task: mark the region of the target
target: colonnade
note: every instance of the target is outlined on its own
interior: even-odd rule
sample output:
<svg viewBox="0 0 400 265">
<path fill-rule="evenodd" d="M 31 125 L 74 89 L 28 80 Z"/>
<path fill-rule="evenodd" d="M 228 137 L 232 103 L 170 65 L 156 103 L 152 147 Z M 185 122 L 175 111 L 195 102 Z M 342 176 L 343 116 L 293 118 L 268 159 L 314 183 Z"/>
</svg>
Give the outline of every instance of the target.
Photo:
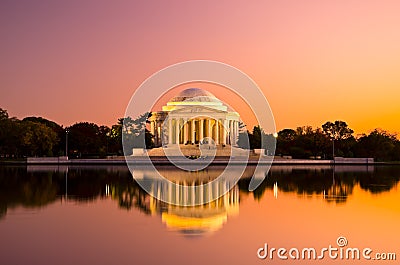
<svg viewBox="0 0 400 265">
<path fill-rule="evenodd" d="M 228 144 L 232 145 L 236 145 L 239 134 L 239 124 L 238 120 L 228 119 L 218 119 L 206 117 L 204 118 L 194 118 L 194 119 L 175 117 L 169 117 L 165 126 L 167 130 L 162 131 L 162 122 L 155 120 L 151 121 L 150 126 L 151 133 L 155 136 L 154 141 L 156 146 L 161 146 L 161 138 L 163 134 L 166 134 L 164 140 L 167 145 L 176 144 L 196 144 L 201 142 L 204 143 L 203 139 L 207 137 L 212 138 L 216 145 L 224 145 Z"/>
</svg>

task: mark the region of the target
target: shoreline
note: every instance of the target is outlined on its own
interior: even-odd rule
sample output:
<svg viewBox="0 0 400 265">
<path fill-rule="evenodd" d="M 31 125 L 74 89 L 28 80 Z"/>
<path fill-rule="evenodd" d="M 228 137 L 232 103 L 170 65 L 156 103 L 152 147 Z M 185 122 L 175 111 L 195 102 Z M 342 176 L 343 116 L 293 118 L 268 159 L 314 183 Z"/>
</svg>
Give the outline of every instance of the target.
<svg viewBox="0 0 400 265">
<path fill-rule="evenodd" d="M 220 157 L 216 157 L 210 165 L 225 165 L 229 163 L 231 164 L 244 165 L 242 164 L 255 165 L 314 165 L 400 165 L 400 162 L 375 162 L 374 160 L 362 158 L 360 159 L 348 159 L 322 160 L 300 159 L 283 159 L 261 158 L 259 161 L 257 157 L 250 157 L 248 161 L 238 158 Z M 138 157 L 125 159 L 125 157 L 97 159 L 80 159 L 52 158 L 29 158 L 25 160 L 8 160 L 0 161 L 0 165 L 125 165 L 128 163 L 132 165 L 144 165 L 149 164 L 149 160 Z M 152 157 L 151 160 L 152 164 L 157 165 L 174 165 L 165 157 Z M 185 164 L 208 164 L 200 160 L 184 160 L 178 162 Z"/>
</svg>

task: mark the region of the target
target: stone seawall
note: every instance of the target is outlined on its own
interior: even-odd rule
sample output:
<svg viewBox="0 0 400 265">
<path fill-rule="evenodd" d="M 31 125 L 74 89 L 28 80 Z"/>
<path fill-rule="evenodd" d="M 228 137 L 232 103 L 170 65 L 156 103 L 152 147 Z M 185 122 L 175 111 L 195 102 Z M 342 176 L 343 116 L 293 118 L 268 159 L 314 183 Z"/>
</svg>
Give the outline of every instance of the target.
<svg viewBox="0 0 400 265">
<path fill-rule="evenodd" d="M 351 158 L 335 157 L 334 162 L 336 164 L 373 164 L 374 162 L 374 158 Z"/>
<path fill-rule="evenodd" d="M 258 157 L 250 157 L 248 161 L 239 157 L 232 158 L 226 157 L 216 157 L 212 164 L 225 164 L 229 163 L 236 164 L 241 164 L 246 163 L 251 165 L 260 164 L 273 164 L 279 165 L 283 164 L 292 165 L 326 165 L 361 164 L 359 165 L 368 164 L 375 164 L 374 159 L 372 158 L 335 158 L 335 160 L 288 159 L 285 159 L 277 157 L 272 161 L 272 157 L 262 157 L 259 162 Z M 126 164 L 125 157 L 116 157 L 101 159 L 69 159 L 66 157 L 59 157 L 27 158 L 27 164 L 78 164 Z M 136 164 L 144 164 L 149 163 L 148 160 L 143 157 L 128 157 L 127 159 L 129 163 Z M 172 164 L 166 157 L 152 157 L 151 160 L 153 164 Z M 205 163 L 200 160 L 192 160 L 188 159 L 184 161 L 188 163 Z"/>
<path fill-rule="evenodd" d="M 68 164 L 69 162 L 68 157 L 64 156 L 60 156 L 62 157 L 28 157 L 26 162 L 28 163 L 26 164 Z"/>
</svg>

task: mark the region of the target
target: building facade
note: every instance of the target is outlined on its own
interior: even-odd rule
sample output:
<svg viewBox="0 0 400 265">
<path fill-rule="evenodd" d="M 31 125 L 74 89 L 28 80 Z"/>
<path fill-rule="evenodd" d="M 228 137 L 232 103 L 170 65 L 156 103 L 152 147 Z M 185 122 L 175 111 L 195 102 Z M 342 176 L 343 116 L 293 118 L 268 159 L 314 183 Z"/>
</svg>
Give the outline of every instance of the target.
<svg viewBox="0 0 400 265">
<path fill-rule="evenodd" d="M 154 143 L 156 147 L 161 145 L 198 144 L 212 143 L 216 145 L 229 145 L 236 146 L 237 141 L 239 134 L 239 124 L 240 118 L 237 112 L 232 111 L 210 92 L 197 88 L 189 88 L 181 92 L 169 101 L 166 106 L 163 106 L 162 111 L 157 112 L 153 112 L 149 119 L 150 125 L 150 131 L 154 136 Z"/>
</svg>

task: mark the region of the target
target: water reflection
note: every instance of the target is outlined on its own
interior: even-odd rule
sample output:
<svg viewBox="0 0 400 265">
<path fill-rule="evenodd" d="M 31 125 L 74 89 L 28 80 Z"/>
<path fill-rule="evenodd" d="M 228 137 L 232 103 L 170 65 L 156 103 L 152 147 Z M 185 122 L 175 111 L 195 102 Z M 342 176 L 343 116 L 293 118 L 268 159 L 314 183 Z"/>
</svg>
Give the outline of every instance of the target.
<svg viewBox="0 0 400 265">
<path fill-rule="evenodd" d="M 106 184 L 105 193 L 109 196 L 118 201 L 120 206 L 124 208 L 129 209 L 133 206 L 140 209 L 147 214 L 156 215 L 160 215 L 163 222 L 169 229 L 193 236 L 202 235 L 213 232 L 221 228 L 227 220 L 229 216 L 237 215 L 239 211 L 239 189 L 237 185 L 230 189 L 230 182 L 225 179 L 219 179 L 215 180 L 219 172 L 224 169 L 220 167 L 216 167 L 212 170 L 205 170 L 198 172 L 187 172 L 187 178 L 185 179 L 184 171 L 177 169 L 171 169 L 171 167 L 161 167 L 157 169 L 162 175 L 178 184 L 186 185 L 190 189 L 183 189 L 183 186 L 167 185 L 162 181 L 157 180 L 155 173 L 147 168 L 144 168 L 135 170 L 135 174 L 140 174 L 141 178 L 149 179 L 156 178 L 151 183 L 151 189 L 154 194 L 158 194 L 160 198 L 164 198 L 168 195 L 168 201 L 174 202 L 174 204 L 170 204 L 156 199 L 148 194 L 139 186 L 133 181 L 134 185 L 121 184 L 117 182 Z M 194 193 L 194 185 L 202 184 L 207 183 L 199 189 L 199 193 Z M 196 202 L 198 206 L 179 206 L 180 204 L 187 205 L 189 200 L 192 204 Z M 220 198 L 211 202 L 209 198 L 214 196 Z"/>
<path fill-rule="evenodd" d="M 237 186 L 235 186 L 228 192 L 218 199 L 199 206 L 184 207 L 163 203 L 150 197 L 154 212 L 160 211 L 162 216 L 162 221 L 166 224 L 168 228 L 189 235 L 202 235 L 207 233 L 211 233 L 221 228 L 228 218 L 228 216 L 233 216 L 239 214 L 239 190 Z"/>
<path fill-rule="evenodd" d="M 355 186 L 359 185 L 361 189 L 376 194 L 383 192 L 390 191 L 398 183 L 400 176 L 399 167 L 383 166 L 338 166 L 334 167 L 326 166 L 309 167 L 299 166 L 277 166 L 271 168 L 266 181 L 263 182 L 259 189 L 254 191 L 255 198 L 260 199 L 266 191 L 270 189 L 277 193 L 277 190 L 284 192 L 292 192 L 302 196 L 319 196 L 327 202 L 344 203 L 352 193 Z M 241 187 L 245 191 L 247 182 L 243 179 Z"/>
<path fill-rule="evenodd" d="M 315 196 L 329 203 L 345 203 L 357 185 L 362 189 L 371 193 L 376 194 L 389 191 L 396 186 L 400 178 L 399 167 L 380 166 L 376 167 L 352 166 L 341 167 L 319 166 L 306 167 L 302 166 L 275 166 L 271 168 L 265 181 L 253 192 L 248 192 L 248 185 L 254 172 L 254 167 L 248 167 L 244 175 L 237 185 L 231 188 L 226 184 L 230 182 L 224 179 L 214 182 L 213 186 L 206 187 L 201 194 L 184 193 L 154 184 L 155 192 L 161 192 L 166 196 L 170 196 L 178 202 L 186 200 L 197 200 L 201 203 L 208 196 L 216 193 L 222 195 L 219 199 L 199 206 L 185 207 L 172 205 L 156 200 L 150 196 L 134 181 L 127 168 L 122 166 L 73 166 L 69 167 L 47 166 L 31 166 L 27 167 L 0 167 L 0 219 L 6 216 L 8 210 L 19 206 L 28 208 L 45 206 L 56 202 L 67 203 L 72 201 L 82 203 L 89 203 L 94 200 L 111 198 L 123 209 L 129 210 L 135 208 L 146 214 L 158 216 L 168 228 L 189 235 L 202 235 L 221 229 L 230 216 L 238 215 L 239 209 L 240 196 L 252 193 L 255 199 L 260 200 L 268 191 L 278 199 L 280 193 L 294 193 L 301 197 Z M 165 166 L 157 169 L 162 173 L 177 182 L 183 182 L 189 186 L 195 183 L 204 182 L 214 179 L 225 168 L 216 166 L 202 171 L 193 173 L 189 176 L 178 169 L 171 167 Z M 144 169 L 134 171 L 147 177 L 152 174 Z"/>
</svg>

